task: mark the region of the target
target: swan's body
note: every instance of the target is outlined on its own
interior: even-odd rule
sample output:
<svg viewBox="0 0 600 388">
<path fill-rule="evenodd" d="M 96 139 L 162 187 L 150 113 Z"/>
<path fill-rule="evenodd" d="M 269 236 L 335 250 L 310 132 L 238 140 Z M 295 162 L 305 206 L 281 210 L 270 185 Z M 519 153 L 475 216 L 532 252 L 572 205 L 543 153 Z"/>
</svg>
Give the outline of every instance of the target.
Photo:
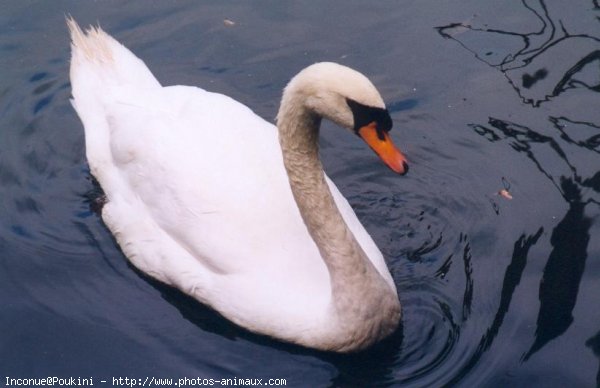
<svg viewBox="0 0 600 388">
<path fill-rule="evenodd" d="M 383 101 L 363 75 L 336 64 L 319 64 L 302 72 L 287 87 L 278 119 L 280 141 L 277 128 L 229 97 L 186 86 L 162 87 L 140 59 L 98 28 L 83 33 L 73 20 L 68 20 L 72 38 L 71 80 L 74 106 L 85 127 L 86 151 L 91 170 L 108 197 L 101 215 L 129 260 L 143 272 L 188 294 L 249 330 L 314 348 L 341 351 L 361 349 L 391 333 L 397 327 L 401 313 L 396 288 L 379 250 L 333 183 L 324 174 L 317 156 L 318 113 L 344 124 L 353 122 L 352 112 L 317 112 L 330 96 L 310 89 L 327 77 L 341 77 L 339 88 L 352 89 L 346 84 L 356 77 L 363 84 L 367 101 L 360 101 L 361 96 L 346 96 L 363 105 L 376 105 L 375 113 L 383 111 Z"/>
</svg>

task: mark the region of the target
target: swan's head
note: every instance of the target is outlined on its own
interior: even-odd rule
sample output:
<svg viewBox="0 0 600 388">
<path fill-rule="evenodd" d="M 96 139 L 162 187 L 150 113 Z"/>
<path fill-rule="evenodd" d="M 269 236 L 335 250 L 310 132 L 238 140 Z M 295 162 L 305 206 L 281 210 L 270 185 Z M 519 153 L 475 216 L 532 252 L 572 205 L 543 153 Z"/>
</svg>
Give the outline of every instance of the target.
<svg viewBox="0 0 600 388">
<path fill-rule="evenodd" d="M 303 104 L 308 110 L 328 119 L 343 127 L 348 129 L 363 139 L 388 166 L 397 173 L 404 174 L 408 171 L 408 165 L 405 157 L 393 143 L 388 133 L 392 127 L 392 120 L 378 91 L 368 78 L 359 72 L 347 67 L 335 63 L 323 62 L 307 67 L 294 77 L 285 89 L 282 106 L 286 99 L 300 99 L 295 101 L 288 101 L 290 105 Z"/>
</svg>

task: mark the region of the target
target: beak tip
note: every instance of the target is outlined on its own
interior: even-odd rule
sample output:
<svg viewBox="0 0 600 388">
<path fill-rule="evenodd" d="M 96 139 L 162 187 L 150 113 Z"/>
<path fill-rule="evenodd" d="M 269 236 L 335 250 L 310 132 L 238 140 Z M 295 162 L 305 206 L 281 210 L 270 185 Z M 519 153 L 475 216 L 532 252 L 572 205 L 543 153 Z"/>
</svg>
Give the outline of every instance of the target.
<svg viewBox="0 0 600 388">
<path fill-rule="evenodd" d="M 409 166 L 406 161 L 403 161 L 402 165 L 403 167 L 403 171 L 399 173 L 401 174 L 399 175 L 405 175 L 407 174 L 409 170 Z"/>
<path fill-rule="evenodd" d="M 394 165 L 396 166 L 388 165 L 393 171 L 402 176 L 406 175 L 408 173 L 409 169 L 409 167 L 406 161 L 402 161 L 400 165 Z"/>
</svg>

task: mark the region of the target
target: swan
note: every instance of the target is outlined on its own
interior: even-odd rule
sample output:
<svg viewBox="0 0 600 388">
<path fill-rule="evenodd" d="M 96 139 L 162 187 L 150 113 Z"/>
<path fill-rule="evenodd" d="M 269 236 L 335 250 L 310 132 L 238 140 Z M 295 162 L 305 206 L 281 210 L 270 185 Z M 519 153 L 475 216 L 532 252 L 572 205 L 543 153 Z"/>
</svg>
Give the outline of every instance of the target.
<svg viewBox="0 0 600 388">
<path fill-rule="evenodd" d="M 70 78 L 72 87 L 72 104 L 84 127 L 86 155 L 90 170 L 103 189 L 107 200 L 100 215 L 130 262 L 147 275 L 184 292 L 247 330 L 306 347 L 338 352 L 350 352 L 363 349 L 391 334 L 399 325 L 401 310 L 397 290 L 382 255 L 342 194 L 324 172 L 318 154 L 318 132 L 323 117 L 361 137 L 395 173 L 404 174 L 408 168 L 406 159 L 388 136 L 393 123 L 378 91 L 364 75 L 347 67 L 327 62 L 310 65 L 294 77 L 285 88 L 275 126 L 253 113 L 248 107 L 226 96 L 190 86 L 162 86 L 139 58 L 97 26 L 83 31 L 72 18 L 66 18 L 71 36 Z"/>
</svg>

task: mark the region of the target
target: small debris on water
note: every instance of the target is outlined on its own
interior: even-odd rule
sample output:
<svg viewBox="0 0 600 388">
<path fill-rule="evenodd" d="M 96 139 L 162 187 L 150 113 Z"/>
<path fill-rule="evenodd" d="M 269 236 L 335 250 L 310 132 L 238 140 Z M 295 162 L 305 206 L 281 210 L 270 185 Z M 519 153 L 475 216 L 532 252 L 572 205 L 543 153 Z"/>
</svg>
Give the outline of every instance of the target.
<svg viewBox="0 0 600 388">
<path fill-rule="evenodd" d="M 497 192 L 497 195 L 499 195 L 506 199 L 511 200 L 513 199 L 513 197 L 509 191 L 511 186 L 507 179 L 504 177 L 502 177 L 502 183 L 504 188 Z"/>
<path fill-rule="evenodd" d="M 505 189 L 503 189 L 499 191 L 498 194 L 499 195 L 505 198 L 505 199 L 512 200 L 513 198 L 509 191 Z"/>
<path fill-rule="evenodd" d="M 224 19 L 223 22 L 225 26 L 230 27 L 234 26 L 236 23 L 232 20 L 228 19 Z"/>
</svg>

